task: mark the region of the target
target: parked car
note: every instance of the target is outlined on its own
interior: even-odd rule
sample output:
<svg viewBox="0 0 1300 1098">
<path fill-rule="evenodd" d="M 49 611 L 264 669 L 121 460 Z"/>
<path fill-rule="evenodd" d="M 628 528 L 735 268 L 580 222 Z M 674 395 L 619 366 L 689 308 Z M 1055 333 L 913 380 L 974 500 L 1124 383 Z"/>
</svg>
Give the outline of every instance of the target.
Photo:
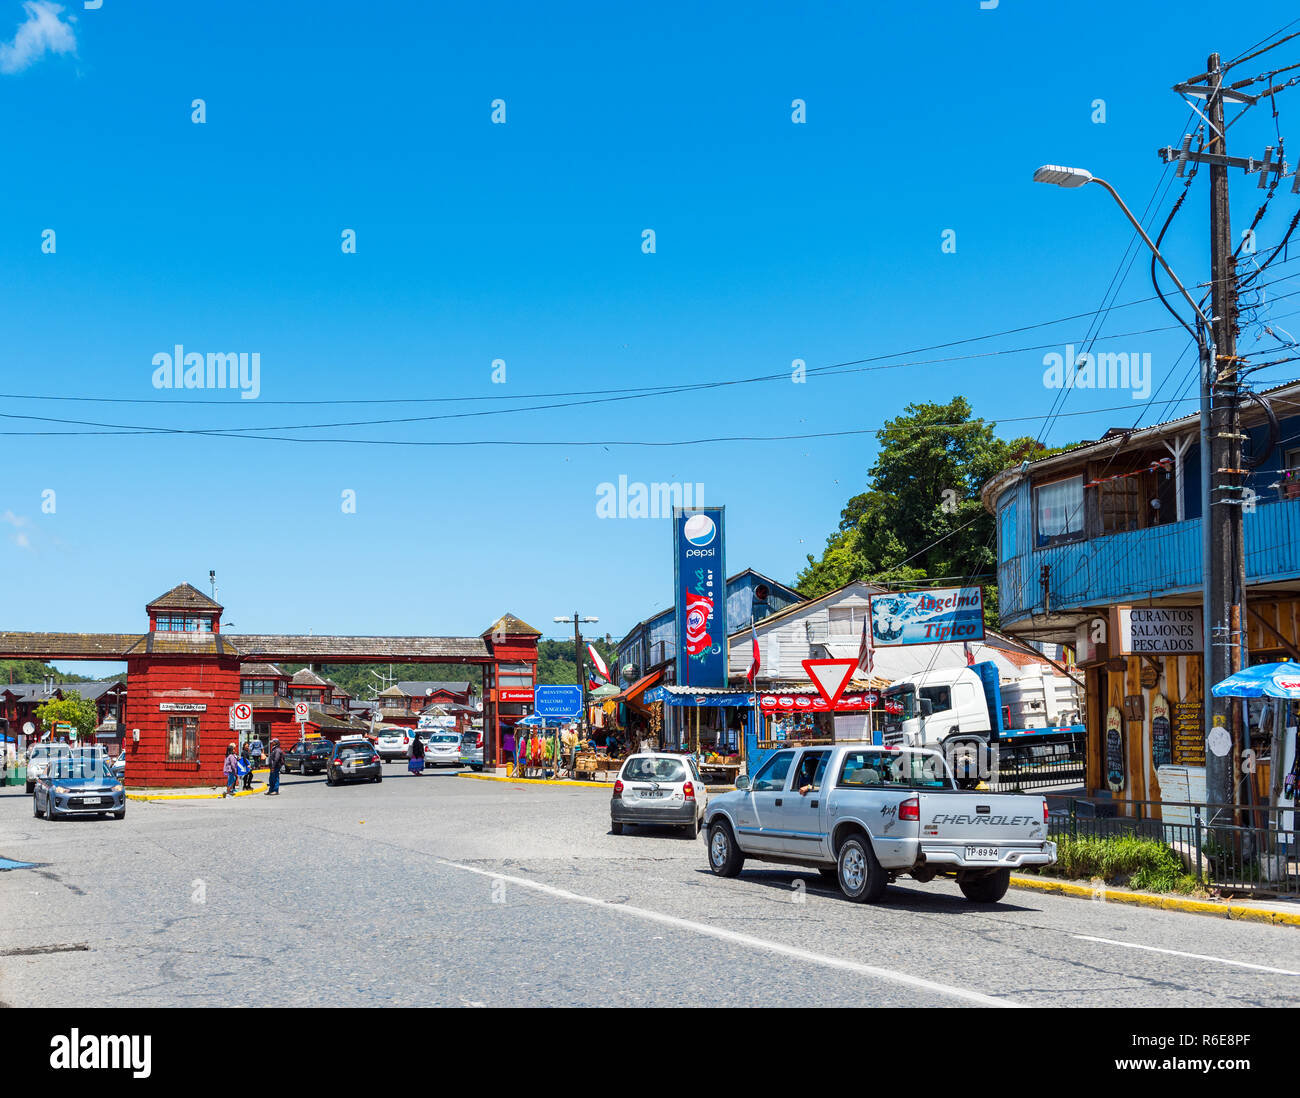
<svg viewBox="0 0 1300 1098">
<path fill-rule="evenodd" d="M 945 757 L 934 750 L 846 745 L 778 750 L 751 779 L 737 779 L 737 789 L 714 798 L 706 814 L 709 867 L 716 876 L 737 877 L 747 858 L 817 869 L 824 878 L 836 881 L 847 898 L 856 902 L 877 902 L 888 884 L 904 874 L 924 884 L 941 875 L 952 875 L 968 901 L 994 903 L 1005 895 L 1012 869 L 1053 864 L 1057 846 L 1047 838 L 1048 806 L 1042 795 L 958 790 Z"/>
<path fill-rule="evenodd" d="M 436 767 L 460 765 L 461 747 L 461 737 L 458 733 L 447 731 L 435 730 L 429 733 L 425 742 L 426 754 L 425 758 L 426 766 Z"/>
<path fill-rule="evenodd" d="M 326 784 L 332 786 L 351 781 L 382 781 L 382 760 L 368 740 L 342 740 L 335 745 L 326 769 Z"/>
<path fill-rule="evenodd" d="M 462 766 L 468 766 L 477 772 L 481 772 L 484 767 L 483 734 L 481 731 L 469 731 L 462 735 L 458 762 Z"/>
<path fill-rule="evenodd" d="M 126 769 L 126 758 L 124 754 L 120 754 L 109 761 L 109 771 L 118 782 L 124 781 Z"/>
<path fill-rule="evenodd" d="M 296 771 L 300 774 L 319 773 L 327 769 L 334 746 L 329 740 L 320 737 L 299 741 L 284 755 L 284 767 L 286 771 Z"/>
<path fill-rule="evenodd" d="M 375 748 L 380 757 L 388 761 L 404 759 L 408 756 L 412 739 L 412 733 L 406 730 L 384 730 L 378 734 Z"/>
<path fill-rule="evenodd" d="M 708 805 L 708 794 L 692 756 L 661 753 L 642 753 L 629 756 L 624 760 L 615 782 L 610 804 L 612 833 L 621 835 L 626 824 L 673 826 L 685 828 L 692 837 L 697 836 Z"/>
<path fill-rule="evenodd" d="M 32 746 L 28 751 L 27 766 L 26 792 L 32 795 L 37 781 L 47 773 L 53 758 L 72 758 L 72 750 L 67 744 L 57 743 L 42 743 Z"/>
<path fill-rule="evenodd" d="M 100 815 L 112 814 L 115 819 L 124 819 L 126 810 L 124 786 L 111 773 L 106 758 L 89 755 L 78 757 L 54 756 L 35 783 L 33 799 L 33 814 L 49 821 L 61 816 Z"/>
</svg>

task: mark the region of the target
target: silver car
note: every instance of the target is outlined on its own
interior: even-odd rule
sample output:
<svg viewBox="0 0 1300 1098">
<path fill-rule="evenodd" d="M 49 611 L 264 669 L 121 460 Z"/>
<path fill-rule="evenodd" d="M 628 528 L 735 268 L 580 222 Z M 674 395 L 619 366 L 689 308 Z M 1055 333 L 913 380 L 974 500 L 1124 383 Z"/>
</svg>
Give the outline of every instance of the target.
<svg viewBox="0 0 1300 1098">
<path fill-rule="evenodd" d="M 47 774 L 53 759 L 71 759 L 73 750 L 65 743 L 43 743 L 32 746 L 28 751 L 27 766 L 26 793 L 32 794 L 38 780 Z"/>
<path fill-rule="evenodd" d="M 423 737 L 425 745 L 425 764 L 430 767 L 457 766 L 461 765 L 461 736 L 455 732 L 435 730 L 427 734 L 427 738 Z"/>
<path fill-rule="evenodd" d="M 33 799 L 33 814 L 49 821 L 61 816 L 100 815 L 112 814 L 115 819 L 124 819 L 126 811 L 124 786 L 111 773 L 107 759 L 101 756 L 86 754 L 78 757 L 58 756 L 52 758 L 46 770 L 36 781 Z"/>
<path fill-rule="evenodd" d="M 614 785 L 611 801 L 611 832 L 620 836 L 626 824 L 673 826 L 685 828 L 692 837 L 697 836 L 708 805 L 707 790 L 692 756 L 661 753 L 643 753 L 630 756 L 624 761 Z"/>
<path fill-rule="evenodd" d="M 472 730 L 462 735 L 459 759 L 460 765 L 469 767 L 476 772 L 482 771 L 484 767 L 484 759 L 483 736 L 482 732 Z"/>
</svg>

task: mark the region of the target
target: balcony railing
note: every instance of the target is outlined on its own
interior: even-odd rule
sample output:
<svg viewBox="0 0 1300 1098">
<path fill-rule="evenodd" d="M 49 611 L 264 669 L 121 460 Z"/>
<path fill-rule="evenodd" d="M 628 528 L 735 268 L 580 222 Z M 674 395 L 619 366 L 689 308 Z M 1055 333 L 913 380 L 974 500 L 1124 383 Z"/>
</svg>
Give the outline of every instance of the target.
<svg viewBox="0 0 1300 1098">
<path fill-rule="evenodd" d="M 1004 621 L 1010 623 L 1033 612 L 1043 612 L 1042 567 L 1047 566 L 1052 610 L 1104 605 L 1194 591 L 1201 586 L 1201 526 L 1199 518 L 1169 525 L 1122 533 L 1040 549 L 1004 562 L 999 568 L 999 610 Z M 1247 582 L 1264 583 L 1300 577 L 1300 499 L 1256 504 L 1254 510 L 1244 515 Z"/>
</svg>

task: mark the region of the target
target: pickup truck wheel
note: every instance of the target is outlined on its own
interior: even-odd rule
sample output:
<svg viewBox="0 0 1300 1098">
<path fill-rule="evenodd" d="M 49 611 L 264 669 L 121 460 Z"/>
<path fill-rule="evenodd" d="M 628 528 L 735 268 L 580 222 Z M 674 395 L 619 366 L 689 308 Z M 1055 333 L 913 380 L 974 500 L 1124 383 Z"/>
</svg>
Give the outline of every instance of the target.
<svg viewBox="0 0 1300 1098">
<path fill-rule="evenodd" d="M 959 887 L 968 901 L 980 903 L 996 903 L 1003 898 L 1009 887 L 1010 869 L 1006 868 L 978 878 L 959 881 Z"/>
<path fill-rule="evenodd" d="M 744 857 L 737 845 L 730 827 L 725 821 L 718 821 L 711 825 L 708 835 L 709 862 L 711 871 L 716 875 L 724 877 L 735 877 L 741 872 L 744 862 Z"/>
<path fill-rule="evenodd" d="M 877 861 L 868 839 L 859 835 L 853 835 L 844 841 L 839 850 L 837 870 L 838 881 L 841 889 L 849 900 L 860 903 L 878 901 L 887 886 L 887 877 Z"/>
</svg>

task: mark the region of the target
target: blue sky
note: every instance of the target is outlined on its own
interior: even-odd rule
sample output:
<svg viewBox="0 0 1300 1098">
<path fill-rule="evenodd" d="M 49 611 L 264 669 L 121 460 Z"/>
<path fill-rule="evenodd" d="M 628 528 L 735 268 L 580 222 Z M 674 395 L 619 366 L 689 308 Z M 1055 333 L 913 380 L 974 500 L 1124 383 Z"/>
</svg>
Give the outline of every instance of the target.
<svg viewBox="0 0 1300 1098">
<path fill-rule="evenodd" d="M 548 446 L 401 447 L 168 434 L 16 436 L 11 431 L 87 429 L 11 418 L 0 424 L 0 628 L 138 630 L 150 597 L 214 568 L 234 631 L 476 634 L 506 609 L 559 636 L 551 616 L 579 609 L 615 636 L 672 599 L 669 522 L 596 518 L 597 485 L 614 480 L 703 483 L 705 500 L 728 507 L 728 561 L 789 581 L 822 544 L 874 459 L 873 436 L 770 442 L 773 435 L 876 428 L 910 401 L 966 396 L 1007 435 L 1038 434 L 1057 394 L 1042 386 L 1044 350 L 568 408 L 498 414 L 529 394 L 610 390 L 786 374 L 797 357 L 812 369 L 1096 310 L 1131 238 L 1125 221 L 1098 187 L 1070 193 L 1030 182 L 1038 163 L 1082 164 L 1110 180 L 1139 211 L 1168 177 L 1154 152 L 1182 135 L 1189 111 L 1169 86 L 1201 71 L 1211 49 L 1232 57 L 1295 17 L 1293 4 L 1260 2 L 1225 22 L 1218 6 L 1028 3 L 741 5 L 465 5 L 104 2 L 98 10 L 1 0 L 0 105 L 8 155 L 0 186 L 4 413 L 133 426 L 221 430 L 490 410 L 481 418 L 295 432 L 332 439 L 549 442 Z M 154 389 L 152 357 L 180 343 L 189 351 L 260 353 L 260 395 Z M 1048 442 L 1095 437 L 1109 426 L 1152 420 L 1129 393 L 1072 391 L 1064 410 L 1115 409 L 1055 421 Z M 1206 278 L 1204 174 L 1167 239 L 1170 259 L 1189 282 Z M 1186 343 L 1179 329 L 1105 340 L 1097 348 L 1152 352 L 1157 386 Z M 918 357 L 1082 342 L 1087 320 Z M 1173 322 L 1155 301 L 1109 314 L 1105 334 L 1168 328 Z M 1265 106 L 1233 128 L 1234 153 L 1259 155 L 1276 138 Z M 576 446 L 587 440 L 666 441 L 722 434 L 756 436 L 756 442 L 653 448 Z M 1258 231 L 1261 250 L 1279 237 L 1297 204 L 1285 185 Z M 1235 172 L 1234 218 L 1244 228 L 1262 193 Z M 275 401 L 477 398 L 459 403 L 284 405 Z M 1142 259 L 1117 294 L 1120 302 L 1151 296 Z M 1299 87 L 1279 97 L 1282 133 L 1300 113 Z M 138 404 L 15 399 L 12 394 L 156 401 Z M 1246 70 L 1297 60 L 1290 42 Z M 1184 359 L 1161 396 L 1183 388 L 1191 359 Z M 806 101 L 806 124 L 791 123 L 793 99 Z M 491 123 L 493 99 L 506 101 L 506 124 Z M 340 250 L 343 229 L 357 232 L 356 254 Z M 491 383 L 493 360 L 506 361 L 506 384 Z M 193 99 L 206 101 L 206 123 L 191 122 Z M 56 253 L 41 252 L 44 230 L 55 229 Z M 656 232 L 656 253 L 642 253 L 644 229 Z M 1300 273 L 1269 292 L 1300 291 Z"/>
</svg>

